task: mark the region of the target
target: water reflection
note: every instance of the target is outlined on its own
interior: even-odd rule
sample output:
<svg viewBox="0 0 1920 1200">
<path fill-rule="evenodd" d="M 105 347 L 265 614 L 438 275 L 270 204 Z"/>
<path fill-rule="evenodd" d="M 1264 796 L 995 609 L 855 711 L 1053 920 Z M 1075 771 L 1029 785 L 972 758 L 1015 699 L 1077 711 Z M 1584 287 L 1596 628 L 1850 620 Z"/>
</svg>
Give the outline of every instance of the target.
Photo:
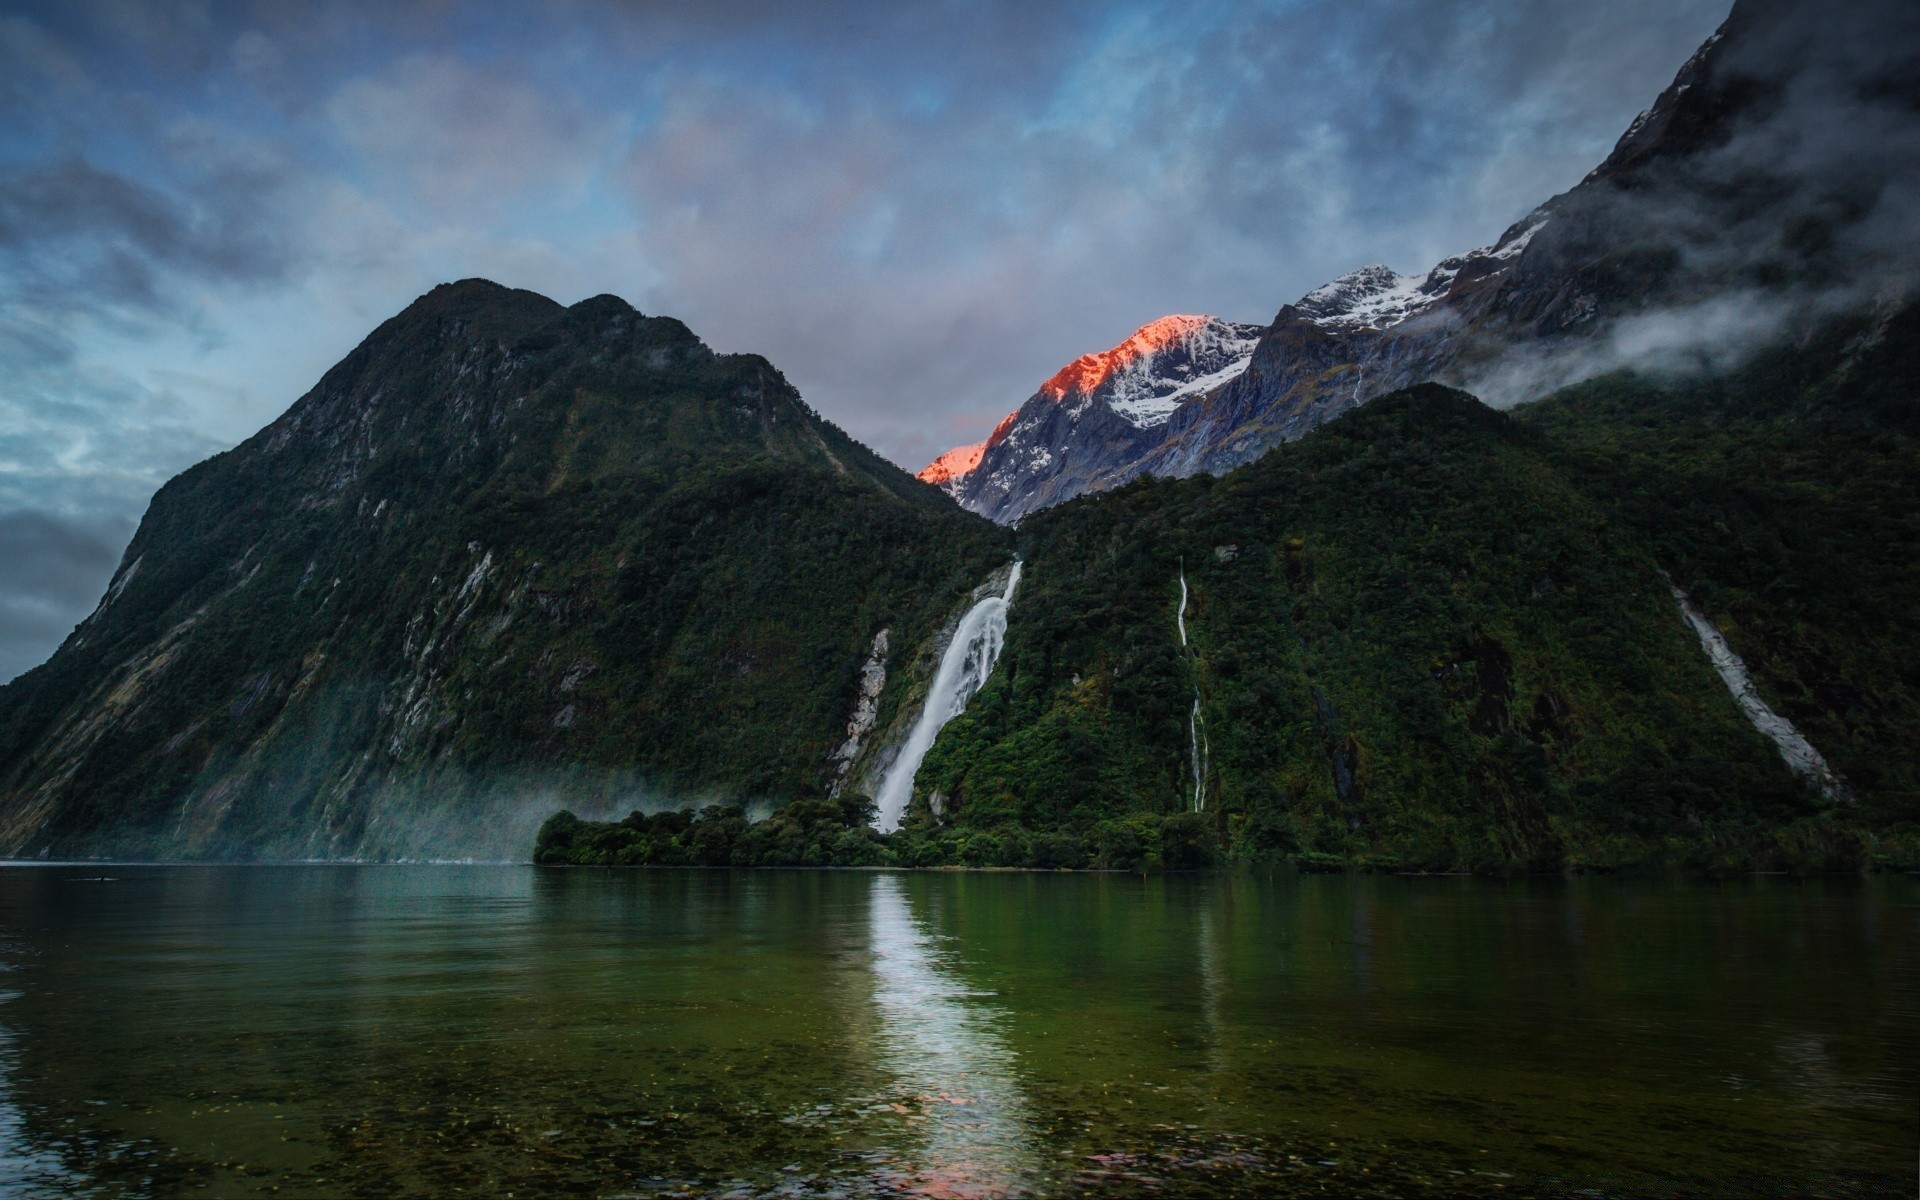
<svg viewBox="0 0 1920 1200">
<path fill-rule="evenodd" d="M 1684 886 L 1612 880 L 1520 883 L 1270 875 L 1139 880 L 1112 876 L 565 871 L 506 868 L 124 868 L 106 882 L 94 868 L 0 869 L 0 1195 L 554 1195 L 865 1196 L 1352 1194 L 1895 1194 L 1911 1177 L 1920 1041 L 1920 880 L 1890 879 Z"/>
<path fill-rule="evenodd" d="M 872 881 L 870 921 L 875 1003 L 881 1019 L 880 1061 L 898 1082 L 885 1102 L 919 1133 L 919 1144 L 892 1184 L 917 1195 L 963 1198 L 998 1196 L 1022 1190 L 1037 1169 L 1029 1115 L 1015 1075 L 1016 1058 L 998 1027 L 1003 1015 L 954 973 L 934 938 L 915 917 L 899 878 L 881 874 Z"/>
<path fill-rule="evenodd" d="M 23 1117 L 12 1095 L 12 1078 L 17 1069 L 12 1033 L 0 1028 L 0 1196 L 32 1195 L 65 1190 L 73 1180 L 56 1154 L 37 1144 L 27 1131 Z M 0 1006 L 16 999 L 18 992 L 0 991 Z"/>
</svg>

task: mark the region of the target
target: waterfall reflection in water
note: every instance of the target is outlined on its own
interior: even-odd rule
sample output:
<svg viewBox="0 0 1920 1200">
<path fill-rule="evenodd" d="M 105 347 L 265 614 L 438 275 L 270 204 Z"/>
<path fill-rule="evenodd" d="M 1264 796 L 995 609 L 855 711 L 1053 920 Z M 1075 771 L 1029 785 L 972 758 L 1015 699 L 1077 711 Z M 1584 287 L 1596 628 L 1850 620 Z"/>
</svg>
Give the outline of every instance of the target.
<svg viewBox="0 0 1920 1200">
<path fill-rule="evenodd" d="M 916 1161 L 902 1161 L 897 1185 L 910 1192 L 945 1197 L 990 1197 L 1022 1191 L 1037 1167 L 1026 1103 L 1014 1076 L 1015 1057 L 997 1028 L 1002 1015 L 952 972 L 931 936 L 915 918 L 900 880 L 888 874 L 873 877 L 870 907 L 875 1002 L 881 1019 L 881 1062 L 897 1081 L 892 1107 L 922 1133 Z"/>
</svg>

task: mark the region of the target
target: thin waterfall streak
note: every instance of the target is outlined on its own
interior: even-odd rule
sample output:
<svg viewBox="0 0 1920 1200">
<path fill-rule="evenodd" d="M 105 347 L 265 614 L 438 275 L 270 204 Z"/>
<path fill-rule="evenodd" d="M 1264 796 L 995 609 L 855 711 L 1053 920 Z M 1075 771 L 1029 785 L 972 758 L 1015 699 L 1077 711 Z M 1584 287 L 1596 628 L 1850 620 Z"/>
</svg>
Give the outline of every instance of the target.
<svg viewBox="0 0 1920 1200">
<path fill-rule="evenodd" d="M 1200 701 L 1196 691 L 1193 707 L 1190 713 L 1190 758 L 1194 781 L 1192 811 L 1198 812 L 1204 810 L 1205 790 L 1205 781 L 1201 750 L 1199 727 Z"/>
<path fill-rule="evenodd" d="M 1210 758 L 1202 716 L 1197 661 L 1193 661 L 1194 677 L 1193 687 L 1194 699 L 1189 722 L 1190 748 L 1190 765 L 1194 780 L 1191 810 L 1197 812 L 1204 811 L 1206 796 L 1206 778 L 1210 770 Z M 1182 562 L 1179 576 L 1181 595 L 1176 620 L 1182 647 L 1189 650 L 1189 659 L 1195 659 L 1189 647 L 1185 621 L 1189 592 Z"/>
<path fill-rule="evenodd" d="M 1180 604 L 1176 614 L 1177 624 L 1181 644 L 1183 648 L 1188 645 L 1188 641 L 1185 623 L 1185 614 L 1188 602 L 1188 587 L 1184 575 L 1184 568 L 1182 564 L 1179 578 L 1181 590 Z"/>
<path fill-rule="evenodd" d="M 1685 621 L 1695 633 L 1716 672 L 1753 728 L 1772 742 L 1789 768 L 1817 789 L 1829 802 L 1850 803 L 1856 799 L 1843 779 L 1788 718 L 1774 711 L 1760 696 L 1744 663 L 1712 622 L 1671 579 L 1666 580 Z"/>
<path fill-rule="evenodd" d="M 965 709 L 969 700 L 986 684 L 1002 650 L 1010 604 L 1021 576 L 1022 564 L 1015 560 L 1003 593 L 980 600 L 962 618 L 941 660 L 920 715 L 899 754 L 883 778 L 876 800 L 875 828 L 885 833 L 898 829 L 913 794 L 915 775 L 941 728 Z"/>
</svg>

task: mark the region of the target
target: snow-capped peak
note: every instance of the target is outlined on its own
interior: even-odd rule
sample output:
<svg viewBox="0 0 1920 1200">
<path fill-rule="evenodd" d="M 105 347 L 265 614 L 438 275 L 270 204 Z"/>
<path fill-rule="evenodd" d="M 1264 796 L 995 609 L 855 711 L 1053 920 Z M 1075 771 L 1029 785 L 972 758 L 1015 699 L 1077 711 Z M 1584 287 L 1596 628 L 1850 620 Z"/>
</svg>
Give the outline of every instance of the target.
<svg viewBox="0 0 1920 1200">
<path fill-rule="evenodd" d="M 1101 401 L 1122 419 L 1143 430 L 1165 423 L 1185 401 L 1226 383 L 1245 370 L 1264 327 L 1226 321 L 1212 316 L 1175 314 L 1149 322 L 1112 349 L 1080 356 L 1042 384 L 1036 395 L 1068 407 L 1069 416 L 1077 417 L 1089 405 Z M 985 441 L 948 450 L 919 472 L 918 477 L 954 494 L 990 453 L 1013 434 L 1019 412 L 1009 414 Z"/>
<path fill-rule="evenodd" d="M 918 473 L 916 478 L 941 488 L 950 494 L 956 494 L 960 483 L 979 466 L 987 450 L 1006 438 L 1018 415 L 1017 411 L 1003 418 L 988 437 L 980 442 L 953 448 L 941 454 Z"/>
<path fill-rule="evenodd" d="M 1304 296 L 1295 306 L 1304 316 L 1323 327 L 1340 331 L 1391 327 L 1431 306 L 1440 294 L 1438 289 L 1428 292 L 1424 287 L 1432 275 L 1398 275 L 1385 265 L 1373 264 L 1350 272 Z"/>
<path fill-rule="evenodd" d="M 1243 325 L 1204 315 L 1168 315 L 1140 327 L 1128 339 L 1108 350 L 1081 356 L 1044 383 L 1039 391 L 1057 401 L 1099 397 L 1118 415 L 1138 428 L 1148 428 L 1165 422 L 1185 400 L 1228 381 L 1245 369 L 1261 330 L 1259 326 Z"/>
<path fill-rule="evenodd" d="M 1484 260 L 1506 264 L 1520 255 L 1549 217 L 1538 209 L 1527 218 L 1524 228 L 1516 224 L 1496 244 L 1447 258 L 1423 275 L 1399 275 L 1383 264 L 1361 267 L 1305 295 L 1294 307 L 1304 316 L 1321 327 L 1340 332 L 1349 332 L 1367 328 L 1386 329 L 1406 321 L 1436 304 L 1466 265 Z"/>
<path fill-rule="evenodd" d="M 987 442 L 983 440 L 977 443 L 956 447 L 941 454 L 918 473 L 917 478 L 925 482 L 943 487 L 957 477 L 963 476 L 977 468 L 986 448 Z"/>
</svg>

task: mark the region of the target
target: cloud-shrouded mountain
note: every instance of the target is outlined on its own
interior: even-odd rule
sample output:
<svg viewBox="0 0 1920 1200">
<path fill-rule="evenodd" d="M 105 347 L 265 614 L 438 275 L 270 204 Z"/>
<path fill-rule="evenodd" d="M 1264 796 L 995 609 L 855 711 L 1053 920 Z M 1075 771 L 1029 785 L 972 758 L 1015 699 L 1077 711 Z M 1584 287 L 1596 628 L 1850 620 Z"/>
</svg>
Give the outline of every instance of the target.
<svg viewBox="0 0 1920 1200">
<path fill-rule="evenodd" d="M 1724 368 L 1824 313 L 1869 305 L 1911 283 L 1910 247 L 1920 224 L 1920 21 L 1913 6 L 1877 0 L 1832 11 L 1784 0 L 1743 0 L 1586 180 L 1520 219 L 1491 246 L 1446 259 L 1423 274 L 1400 275 L 1382 264 L 1359 268 L 1283 307 L 1246 356 L 1206 385 L 1166 394 L 1147 421 L 1064 420 L 1044 407 L 1045 390 L 986 442 L 977 466 L 943 483 L 965 506 L 1001 521 L 1145 474 L 1180 476 L 1231 469 L 1375 396 L 1431 378 L 1461 385 L 1504 407 L 1621 367 L 1660 371 Z"/>
</svg>

